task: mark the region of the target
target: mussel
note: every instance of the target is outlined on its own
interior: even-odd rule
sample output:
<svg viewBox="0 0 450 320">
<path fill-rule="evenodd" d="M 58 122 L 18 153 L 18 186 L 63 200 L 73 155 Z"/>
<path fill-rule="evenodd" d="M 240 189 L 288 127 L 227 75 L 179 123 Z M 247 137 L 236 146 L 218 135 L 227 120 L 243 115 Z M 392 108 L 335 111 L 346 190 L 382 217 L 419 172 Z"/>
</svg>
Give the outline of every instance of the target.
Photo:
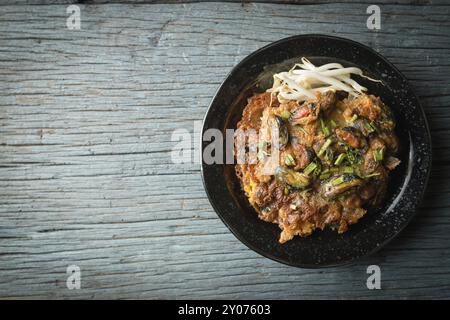
<svg viewBox="0 0 450 320">
<path fill-rule="evenodd" d="M 289 134 L 288 129 L 284 121 L 281 117 L 275 116 L 271 116 L 268 121 L 270 121 L 268 123 L 271 129 L 272 135 L 274 134 L 274 129 L 275 131 L 275 135 L 277 131 L 278 133 L 278 149 L 281 150 L 285 147 L 289 140 Z"/>
<path fill-rule="evenodd" d="M 310 185 L 311 181 L 311 178 L 307 175 L 303 173 L 297 172 L 293 170 L 279 166 L 275 171 L 275 175 L 278 180 L 294 188 L 299 189 L 305 188 Z"/>
<path fill-rule="evenodd" d="M 344 174 L 339 176 L 330 178 L 327 182 L 322 185 L 322 192 L 324 196 L 328 198 L 332 198 L 338 195 L 355 187 L 361 186 L 365 182 L 354 174 Z"/>
</svg>

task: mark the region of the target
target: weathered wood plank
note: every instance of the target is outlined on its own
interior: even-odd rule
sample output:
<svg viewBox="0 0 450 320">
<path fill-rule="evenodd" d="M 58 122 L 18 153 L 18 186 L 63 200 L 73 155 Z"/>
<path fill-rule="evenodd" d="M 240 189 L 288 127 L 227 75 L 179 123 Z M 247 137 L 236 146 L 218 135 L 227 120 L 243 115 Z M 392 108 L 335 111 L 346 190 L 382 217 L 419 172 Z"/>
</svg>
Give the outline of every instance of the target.
<svg viewBox="0 0 450 320">
<path fill-rule="evenodd" d="M 235 4 L 200 3 L 177 5 L 81 5 L 82 31 L 65 29 L 66 5 L 40 6 L 0 6 L 0 202 L 0 297 L 95 298 L 313 298 L 450 298 L 449 218 L 450 114 L 450 63 L 449 6 L 430 6 L 382 5 L 382 30 L 373 33 L 365 28 L 365 4 L 339 4 L 296 6 L 265 4 Z M 379 253 L 353 266 L 316 271 L 292 269 L 258 256 L 234 238 L 213 212 L 203 191 L 198 164 L 171 164 L 171 132 L 179 127 L 193 131 L 194 122 L 202 119 L 212 95 L 231 67 L 252 51 L 272 41 L 298 33 L 320 33 L 342 35 L 372 46 L 396 64 L 416 88 L 428 115 L 433 133 L 435 166 L 427 195 L 419 215 L 401 236 Z M 366 290 L 366 266 L 373 263 L 382 267 L 383 291 Z M 76 264 L 82 268 L 82 289 L 71 291 L 65 287 L 66 266 Z"/>
<path fill-rule="evenodd" d="M 374 4 L 372 0 L 342 0 L 338 1 L 332 0 L 258 0 L 251 1 L 243 0 L 224 0 L 220 1 L 202 0 L 3 0 L 0 5 L 41 5 L 64 4 L 81 4 L 85 5 L 98 4 L 112 4 L 116 3 L 123 4 L 171 4 L 190 3 L 213 2 L 236 3 L 240 3 L 243 5 L 250 3 L 262 3 L 285 4 L 310 5 L 313 4 L 317 5 L 320 4 L 332 4 L 337 2 L 341 3 L 362 4 L 367 4 L 369 5 Z M 376 4 L 383 4 L 415 6 L 434 5 L 449 5 L 448 1 L 444 0 L 396 0 L 392 1 L 388 0 L 377 0 Z"/>
</svg>

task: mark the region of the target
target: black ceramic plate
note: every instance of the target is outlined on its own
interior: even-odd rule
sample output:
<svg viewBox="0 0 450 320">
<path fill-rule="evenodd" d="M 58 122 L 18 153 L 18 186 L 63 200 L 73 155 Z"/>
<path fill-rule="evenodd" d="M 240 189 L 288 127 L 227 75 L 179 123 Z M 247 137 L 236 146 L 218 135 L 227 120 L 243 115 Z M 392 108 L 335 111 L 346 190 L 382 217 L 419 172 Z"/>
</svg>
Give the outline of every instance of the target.
<svg viewBox="0 0 450 320">
<path fill-rule="evenodd" d="M 317 231 L 307 238 L 296 237 L 283 245 L 278 243 L 280 231 L 277 225 L 259 220 L 255 211 L 250 205 L 235 174 L 233 165 L 206 164 L 202 162 L 202 172 L 205 189 L 212 205 L 219 216 L 236 237 L 250 248 L 266 257 L 293 266 L 310 268 L 340 265 L 350 263 L 379 249 L 395 236 L 409 223 L 421 201 L 427 182 L 431 165 L 431 140 L 426 118 L 417 98 L 404 76 L 389 62 L 373 50 L 356 42 L 341 38 L 319 35 L 301 35 L 284 39 L 268 45 L 249 55 L 234 68 L 219 88 L 205 116 L 202 132 L 212 127 L 225 132 L 226 128 L 235 129 L 246 103 L 247 98 L 270 87 L 273 73 L 288 69 L 303 56 L 317 64 L 340 61 L 344 66 L 356 66 L 362 69 L 365 74 L 373 78 L 382 80 L 383 84 L 357 79 L 368 88 L 370 93 L 380 97 L 394 112 L 397 123 L 397 131 L 402 147 L 401 156 L 402 164 L 394 172 L 389 185 L 389 193 L 383 206 L 376 210 L 372 210 L 356 224 L 351 226 L 349 231 L 341 235 L 331 230 Z M 211 142 L 202 142 L 202 152 L 207 145 Z"/>
</svg>

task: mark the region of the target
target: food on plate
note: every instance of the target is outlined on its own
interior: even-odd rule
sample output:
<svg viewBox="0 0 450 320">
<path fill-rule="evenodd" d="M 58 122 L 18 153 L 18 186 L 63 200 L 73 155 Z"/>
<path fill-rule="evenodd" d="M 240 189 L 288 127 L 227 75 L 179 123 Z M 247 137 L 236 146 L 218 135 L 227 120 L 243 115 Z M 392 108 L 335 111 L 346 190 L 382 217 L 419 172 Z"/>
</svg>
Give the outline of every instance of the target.
<svg viewBox="0 0 450 320">
<path fill-rule="evenodd" d="M 397 157 L 400 145 L 395 132 L 395 121 L 391 111 L 381 98 L 371 94 L 351 76 L 364 77 L 371 81 L 378 81 L 365 76 L 359 68 L 345 67 L 338 63 L 332 63 L 316 66 L 303 57 L 300 64 L 287 71 L 274 74 L 273 86 L 265 92 L 256 94 L 249 99 L 237 127 L 239 132 L 257 131 L 258 135 L 245 139 L 245 150 L 256 150 L 257 156 L 251 161 L 236 164 L 236 172 L 248 200 L 258 213 L 259 218 L 265 221 L 278 224 L 281 230 L 279 243 L 285 243 L 297 235 L 303 237 L 310 235 L 317 229 L 331 228 L 342 234 L 364 216 L 370 206 L 379 206 L 385 197 L 390 173 L 401 163 Z"/>
</svg>

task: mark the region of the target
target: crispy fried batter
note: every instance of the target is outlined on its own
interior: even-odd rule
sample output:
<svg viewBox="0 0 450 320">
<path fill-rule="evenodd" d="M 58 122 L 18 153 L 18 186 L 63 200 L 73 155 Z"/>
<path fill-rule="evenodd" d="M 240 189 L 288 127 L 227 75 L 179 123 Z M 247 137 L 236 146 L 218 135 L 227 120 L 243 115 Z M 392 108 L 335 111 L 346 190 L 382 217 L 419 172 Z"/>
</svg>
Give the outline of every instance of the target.
<svg viewBox="0 0 450 320">
<path fill-rule="evenodd" d="M 285 243 L 297 235 L 303 237 L 310 235 L 315 229 L 336 228 L 339 234 L 344 232 L 366 214 L 368 205 L 378 204 L 383 197 L 387 187 L 389 171 L 394 169 L 400 162 L 395 156 L 399 146 L 398 141 L 393 130 L 395 125 L 389 110 L 377 97 L 365 95 L 354 98 L 339 99 L 339 93 L 327 92 L 326 94 L 300 104 L 294 101 L 274 105 L 270 93 L 258 94 L 250 98 L 237 127 L 244 130 L 253 129 L 260 132 L 260 140 L 270 146 L 270 119 L 277 117 L 277 123 L 289 137 L 286 144 L 281 147 L 279 169 L 269 175 L 263 171 L 264 163 L 273 156 L 269 152 L 260 153 L 257 164 L 236 164 L 236 173 L 249 200 L 262 220 L 278 224 L 281 230 L 279 243 Z M 355 113 L 360 121 L 366 121 L 374 127 L 362 127 L 366 122 L 359 122 L 357 127 L 350 122 Z M 340 111 L 338 115 L 334 111 L 336 106 Z M 301 179 L 297 184 L 295 179 Z"/>
</svg>

